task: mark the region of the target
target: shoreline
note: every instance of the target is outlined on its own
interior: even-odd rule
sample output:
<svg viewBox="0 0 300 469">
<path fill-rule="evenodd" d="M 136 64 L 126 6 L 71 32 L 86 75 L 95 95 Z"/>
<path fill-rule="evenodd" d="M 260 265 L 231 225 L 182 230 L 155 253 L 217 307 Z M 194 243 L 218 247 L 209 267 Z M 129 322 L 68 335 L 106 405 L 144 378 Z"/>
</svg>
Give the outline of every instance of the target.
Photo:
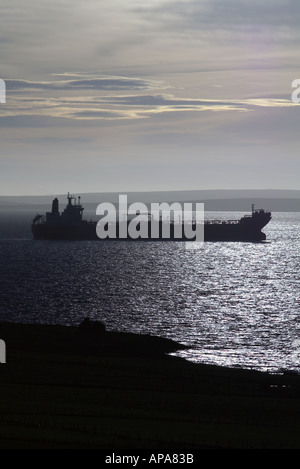
<svg viewBox="0 0 300 469">
<path fill-rule="evenodd" d="M 198 364 L 168 354 L 187 347 L 168 339 L 146 335 L 105 331 L 94 328 L 85 331 L 75 326 L 61 326 L 0 322 L 0 338 L 6 342 L 6 363 L 0 366 L 1 383 L 0 398 L 0 449 L 41 448 L 73 448 L 119 450 L 128 448 L 145 449 L 259 449 L 300 449 L 300 376 L 291 374 L 275 375 L 257 371 Z"/>
</svg>

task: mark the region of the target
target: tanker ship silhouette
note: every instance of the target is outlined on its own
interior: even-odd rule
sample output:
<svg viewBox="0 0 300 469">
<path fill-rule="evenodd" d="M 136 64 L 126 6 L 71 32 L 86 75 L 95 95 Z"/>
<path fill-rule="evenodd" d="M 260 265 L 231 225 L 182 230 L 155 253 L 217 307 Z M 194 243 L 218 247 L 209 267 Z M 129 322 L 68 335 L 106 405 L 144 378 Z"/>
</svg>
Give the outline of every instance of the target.
<svg viewBox="0 0 300 469">
<path fill-rule="evenodd" d="M 64 210 L 60 214 L 59 207 L 59 202 L 57 198 L 53 199 L 51 212 L 47 212 L 45 216 L 38 214 L 34 217 L 32 224 L 32 232 L 34 239 L 45 240 L 101 240 L 97 234 L 97 221 L 88 221 L 83 219 L 83 209 L 80 197 L 76 198 L 68 194 L 67 198 L 68 202 Z M 263 227 L 267 225 L 271 219 L 271 212 L 260 209 L 255 209 L 252 204 L 252 213 L 244 216 L 236 220 L 204 220 L 204 241 L 262 241 L 266 239 L 265 233 L 261 231 Z M 178 237 L 175 221 L 167 221 L 159 219 L 158 223 L 159 227 L 159 235 L 156 237 L 147 237 L 147 241 L 194 241 L 190 238 L 187 238 L 182 229 L 182 236 Z M 115 229 L 116 237 L 105 239 L 116 240 L 124 239 L 120 234 L 120 223 L 117 219 Z M 167 222 L 169 226 L 169 233 L 168 238 L 164 237 L 164 226 Z M 148 219 L 143 222 L 148 224 L 148 233 L 151 233 L 151 220 Z M 136 241 L 145 239 L 140 237 L 134 240 Z M 124 238 L 131 241 L 132 238 Z"/>
</svg>

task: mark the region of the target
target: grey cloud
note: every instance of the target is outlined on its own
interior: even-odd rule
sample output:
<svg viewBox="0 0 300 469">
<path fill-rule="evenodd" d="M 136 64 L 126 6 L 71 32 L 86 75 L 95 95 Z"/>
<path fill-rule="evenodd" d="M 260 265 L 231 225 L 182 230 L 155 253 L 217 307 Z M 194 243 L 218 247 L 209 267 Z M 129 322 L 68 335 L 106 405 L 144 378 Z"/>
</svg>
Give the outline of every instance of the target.
<svg viewBox="0 0 300 469">
<path fill-rule="evenodd" d="M 89 110 L 73 110 L 75 111 L 70 110 L 68 115 L 66 115 L 66 117 L 82 119 L 114 119 L 112 120 L 120 119 L 129 118 L 129 115 L 118 111 L 102 110 L 103 109 L 97 110 L 98 109 L 92 110 L 93 109 Z"/>
<path fill-rule="evenodd" d="M 86 102 L 84 98 L 83 99 L 84 104 L 106 104 L 124 106 L 135 106 L 142 107 L 146 110 L 150 108 L 154 109 L 164 107 L 174 110 L 199 108 L 199 110 L 212 108 L 237 109 L 249 109 L 257 107 L 287 107 L 292 106 L 290 96 L 283 96 L 279 98 L 272 96 L 264 96 L 254 99 L 234 99 L 230 100 L 179 98 L 169 94 L 161 94 L 159 95 L 147 95 L 107 96 L 90 98 Z M 78 101 L 73 103 L 78 105 Z"/>
<path fill-rule="evenodd" d="M 139 95 L 137 96 L 126 96 L 104 97 L 100 98 L 101 102 L 104 102 L 112 104 L 135 105 L 138 106 L 148 106 L 152 107 L 161 106 L 183 107 L 198 106 L 212 106 L 218 104 L 226 106 L 239 105 L 238 101 L 224 101 L 196 99 L 186 99 L 182 98 L 178 99 L 171 95 Z"/>
<path fill-rule="evenodd" d="M 44 119 L 48 117 L 59 120 L 89 120 L 90 122 L 99 120 L 116 121 L 122 119 L 132 120 L 150 118 L 156 114 L 186 112 L 224 112 L 228 111 L 243 112 L 252 111 L 259 108 L 286 108 L 296 106 L 290 99 L 281 99 L 269 97 L 264 97 L 256 99 L 233 99 L 229 100 L 211 99 L 199 99 L 177 98 L 170 94 L 161 94 L 159 95 L 140 95 L 83 97 L 41 98 L 17 97 L 12 100 L 2 113 L 2 118 L 10 118 L 18 116 L 27 116 L 32 118 L 39 115 Z"/>
<path fill-rule="evenodd" d="M 138 6 L 134 11 L 150 23 L 156 22 L 161 28 L 177 31 L 179 35 L 184 34 L 189 30 L 197 31 L 199 36 L 209 36 L 218 40 L 226 41 L 237 40 L 237 33 L 247 34 L 249 32 L 259 33 L 264 31 L 271 41 L 282 40 L 291 40 L 293 35 L 299 37 L 300 5 L 298 0 L 251 0 L 204 0 L 191 0 L 183 1 L 175 0 L 175 1 L 151 5 L 142 8 Z M 227 35 L 223 36 L 225 31 Z"/>
<path fill-rule="evenodd" d="M 8 92 L 18 90 L 18 91 L 31 89 L 32 90 L 81 90 L 130 90 L 128 89 L 139 90 L 161 88 L 166 88 L 167 85 L 161 81 L 154 81 L 136 78 L 118 77 L 104 77 L 67 80 L 63 80 L 49 81 L 45 82 L 7 79 L 6 82 Z"/>
</svg>

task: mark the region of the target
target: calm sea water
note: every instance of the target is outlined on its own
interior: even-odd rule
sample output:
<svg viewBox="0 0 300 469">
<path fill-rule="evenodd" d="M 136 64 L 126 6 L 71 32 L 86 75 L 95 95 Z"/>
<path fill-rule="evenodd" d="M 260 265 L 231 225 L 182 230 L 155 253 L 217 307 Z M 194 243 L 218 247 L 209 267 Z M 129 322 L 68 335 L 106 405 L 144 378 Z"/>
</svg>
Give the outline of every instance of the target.
<svg viewBox="0 0 300 469">
<path fill-rule="evenodd" d="M 76 325 L 86 316 L 103 321 L 108 330 L 130 331 L 168 337 L 187 345 L 189 349 L 176 354 L 192 361 L 236 367 L 251 368 L 273 372 L 286 370 L 300 372 L 300 307 L 299 294 L 300 236 L 300 213 L 273 213 L 273 218 L 264 230 L 267 235 L 267 243 L 205 243 L 201 249 L 187 250 L 184 243 L 169 242 L 145 243 L 119 241 L 111 242 L 107 241 L 53 242 L 32 240 L 30 230 L 33 212 L 10 213 L 1 211 L 0 219 L 0 320 L 29 323 Z M 207 214 L 220 218 L 240 218 L 241 213 L 223 212 Z"/>
</svg>

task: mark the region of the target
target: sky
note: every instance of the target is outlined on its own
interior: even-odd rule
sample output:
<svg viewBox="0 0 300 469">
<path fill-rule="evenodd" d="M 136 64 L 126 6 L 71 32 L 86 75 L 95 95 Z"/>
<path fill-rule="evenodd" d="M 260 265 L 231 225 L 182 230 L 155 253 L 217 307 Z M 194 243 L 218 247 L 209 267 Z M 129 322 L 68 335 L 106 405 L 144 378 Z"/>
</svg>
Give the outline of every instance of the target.
<svg viewBox="0 0 300 469">
<path fill-rule="evenodd" d="M 0 0 L 0 77 L 6 84 L 6 103 L 0 103 L 0 195 L 47 195 L 68 193 L 180 190 L 233 189 L 299 189 L 300 104 L 292 101 L 292 82 L 300 77 L 300 0 L 144 0 Z"/>
</svg>

